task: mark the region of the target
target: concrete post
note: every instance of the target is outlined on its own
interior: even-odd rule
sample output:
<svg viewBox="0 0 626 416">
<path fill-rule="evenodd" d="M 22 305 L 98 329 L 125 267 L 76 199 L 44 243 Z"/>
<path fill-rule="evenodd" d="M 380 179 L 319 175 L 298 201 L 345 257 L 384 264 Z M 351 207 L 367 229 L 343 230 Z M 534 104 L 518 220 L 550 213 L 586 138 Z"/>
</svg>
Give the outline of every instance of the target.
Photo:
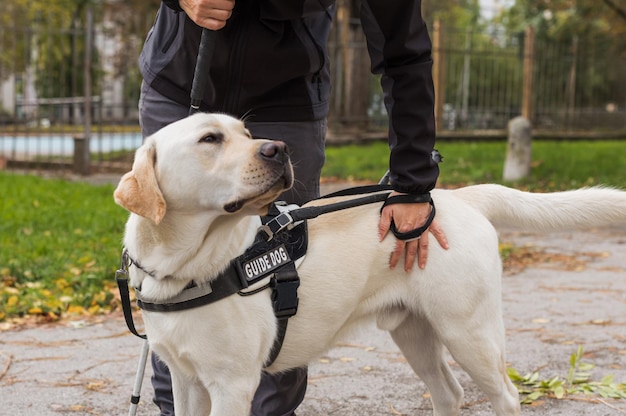
<svg viewBox="0 0 626 416">
<path fill-rule="evenodd" d="M 519 116 L 509 121 L 508 126 L 508 140 L 507 153 L 503 171 L 503 179 L 507 181 L 513 181 L 525 178 L 530 174 L 532 155 L 531 147 L 532 143 L 531 125 L 528 119 L 521 116 Z"/>
<path fill-rule="evenodd" d="M 77 174 L 86 176 L 90 174 L 90 153 L 89 144 L 90 140 L 81 135 L 73 137 L 74 143 L 73 166 L 73 172 Z"/>
</svg>

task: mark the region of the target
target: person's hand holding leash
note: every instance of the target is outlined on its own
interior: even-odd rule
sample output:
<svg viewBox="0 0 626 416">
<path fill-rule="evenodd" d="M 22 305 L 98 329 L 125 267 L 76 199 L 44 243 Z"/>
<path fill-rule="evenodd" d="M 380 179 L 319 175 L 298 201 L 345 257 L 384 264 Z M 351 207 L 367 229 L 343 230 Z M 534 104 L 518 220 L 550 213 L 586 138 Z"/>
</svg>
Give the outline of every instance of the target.
<svg viewBox="0 0 626 416">
<path fill-rule="evenodd" d="M 417 203 L 399 203 L 387 204 L 383 207 L 379 224 L 379 237 L 381 242 L 384 239 L 390 230 L 393 222 L 398 233 L 409 233 L 427 224 L 435 206 L 428 202 L 419 202 Z M 448 249 L 448 241 L 443 231 L 434 217 L 430 224 L 419 237 L 406 240 L 401 239 L 397 239 L 395 248 L 390 257 L 390 268 L 395 268 L 399 261 L 404 251 L 405 253 L 405 263 L 404 267 L 407 272 L 411 270 L 416 258 L 417 258 L 419 268 L 425 268 L 428 254 L 429 237 L 427 233 L 432 232 L 442 248 Z M 390 198 L 407 195 L 395 191 L 390 194 Z"/>
<path fill-rule="evenodd" d="M 202 27 L 213 30 L 218 30 L 222 28 L 226 25 L 226 21 L 231 17 L 235 2 L 234 0 L 180 0 L 179 5 L 191 19 L 197 24 Z"/>
</svg>

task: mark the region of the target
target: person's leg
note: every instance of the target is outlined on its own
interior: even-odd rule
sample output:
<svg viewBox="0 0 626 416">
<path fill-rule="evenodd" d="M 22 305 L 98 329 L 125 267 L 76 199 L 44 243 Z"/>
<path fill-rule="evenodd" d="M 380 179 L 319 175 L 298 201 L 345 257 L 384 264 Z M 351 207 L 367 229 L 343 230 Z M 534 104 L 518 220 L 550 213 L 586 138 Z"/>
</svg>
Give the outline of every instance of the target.
<svg viewBox="0 0 626 416">
<path fill-rule="evenodd" d="M 144 139 L 169 124 L 186 117 L 189 113 L 189 109 L 165 97 L 143 82 L 141 86 L 141 92 L 139 102 L 139 117 L 142 133 Z"/>
<path fill-rule="evenodd" d="M 319 197 L 319 182 L 321 170 L 325 160 L 324 149 L 326 129 L 325 120 L 311 122 L 261 123 L 248 122 L 246 125 L 254 136 L 283 141 L 288 145 L 296 179 L 294 187 L 280 197 L 287 202 L 301 204 L 309 200 Z M 307 368 L 299 368 L 277 375 L 263 374 L 252 404 L 252 416 L 291 416 L 304 397 L 307 383 Z M 145 138 L 168 124 L 187 116 L 188 109 L 163 96 L 146 85 L 142 85 L 139 107 L 142 133 Z M 171 378 L 168 367 L 153 353 L 151 359 L 153 370 L 152 382 L 154 390 L 154 402 L 159 407 L 161 416 L 174 416 L 174 411 Z"/>
<path fill-rule="evenodd" d="M 289 203 L 302 204 L 320 196 L 320 178 L 321 170 L 325 160 L 325 148 L 326 120 L 310 122 L 262 123 L 251 122 L 246 124 L 254 137 L 283 141 L 288 145 L 290 157 L 294 168 L 295 183 L 293 188 L 285 193 L 279 198 Z M 296 368 L 280 374 L 271 374 L 263 373 L 261 381 L 253 399 L 251 412 L 251 416 L 292 416 L 304 398 L 307 385 L 307 368 Z"/>
<path fill-rule="evenodd" d="M 164 362 L 160 360 L 156 354 L 152 352 L 151 357 L 151 361 L 153 372 L 151 379 L 154 392 L 154 402 L 160 410 L 160 416 L 174 416 L 174 407 L 172 385 L 171 375 L 168 368 Z"/>
</svg>

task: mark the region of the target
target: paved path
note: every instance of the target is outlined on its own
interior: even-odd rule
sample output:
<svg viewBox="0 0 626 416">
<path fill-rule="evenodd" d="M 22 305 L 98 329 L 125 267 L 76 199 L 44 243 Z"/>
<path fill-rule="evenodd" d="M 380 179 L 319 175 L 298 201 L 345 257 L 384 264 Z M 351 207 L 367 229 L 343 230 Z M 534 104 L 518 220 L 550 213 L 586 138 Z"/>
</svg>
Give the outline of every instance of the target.
<svg viewBox="0 0 626 416">
<path fill-rule="evenodd" d="M 626 227 L 542 236 L 511 230 L 501 232 L 501 241 L 519 246 L 531 246 L 545 253 L 538 257 L 551 259 L 552 263 L 536 263 L 536 259 L 523 271 L 505 276 L 503 287 L 503 311 L 507 328 L 507 356 L 509 364 L 521 373 L 539 371 L 542 379 L 568 375 L 570 355 L 582 344 L 586 353 L 584 361 L 595 365 L 591 378 L 598 380 L 610 373 L 619 382 L 626 382 Z M 128 333 L 120 314 L 114 314 L 86 320 L 67 321 L 13 330 L 0 330 L 0 415 L 122 415 L 128 413 L 128 400 L 131 393 L 142 341 Z M 311 364 L 308 393 L 297 416 L 342 415 L 431 415 L 432 411 L 425 386 L 412 372 L 386 333 L 369 327 Z M 533 406 L 523 406 L 524 415 L 626 415 L 626 400 L 616 401 L 577 397 L 566 400 L 544 400 Z M 465 406 L 461 415 L 487 415 L 492 413 L 484 397 L 465 373 L 450 359 L 453 368 L 465 390 Z M 148 365 L 138 415 L 157 415 L 156 409 L 151 403 L 150 369 Z"/>
</svg>

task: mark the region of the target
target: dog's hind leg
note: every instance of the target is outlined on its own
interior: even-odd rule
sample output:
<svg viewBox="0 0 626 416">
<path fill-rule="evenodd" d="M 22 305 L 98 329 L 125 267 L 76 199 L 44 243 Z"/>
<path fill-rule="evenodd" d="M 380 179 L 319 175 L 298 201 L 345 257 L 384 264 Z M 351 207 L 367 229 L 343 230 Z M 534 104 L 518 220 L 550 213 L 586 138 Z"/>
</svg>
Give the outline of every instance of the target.
<svg viewBox="0 0 626 416">
<path fill-rule="evenodd" d="M 456 361 L 470 376 L 477 385 L 488 397 L 496 414 L 500 416 L 515 416 L 521 413 L 518 391 L 509 378 L 507 374 L 504 352 L 504 330 L 502 322 L 485 322 L 481 325 L 471 325 L 469 320 L 464 323 L 460 323 L 456 329 L 449 327 L 446 332 L 451 336 L 441 335 L 444 343 Z"/>
<path fill-rule="evenodd" d="M 410 313 L 405 320 L 394 329 L 390 331 L 392 337 L 415 372 L 429 388 L 435 416 L 453 416 L 458 415 L 463 398 L 463 390 L 451 371 L 444 357 L 444 346 L 429 322 L 425 319 Z"/>
</svg>

